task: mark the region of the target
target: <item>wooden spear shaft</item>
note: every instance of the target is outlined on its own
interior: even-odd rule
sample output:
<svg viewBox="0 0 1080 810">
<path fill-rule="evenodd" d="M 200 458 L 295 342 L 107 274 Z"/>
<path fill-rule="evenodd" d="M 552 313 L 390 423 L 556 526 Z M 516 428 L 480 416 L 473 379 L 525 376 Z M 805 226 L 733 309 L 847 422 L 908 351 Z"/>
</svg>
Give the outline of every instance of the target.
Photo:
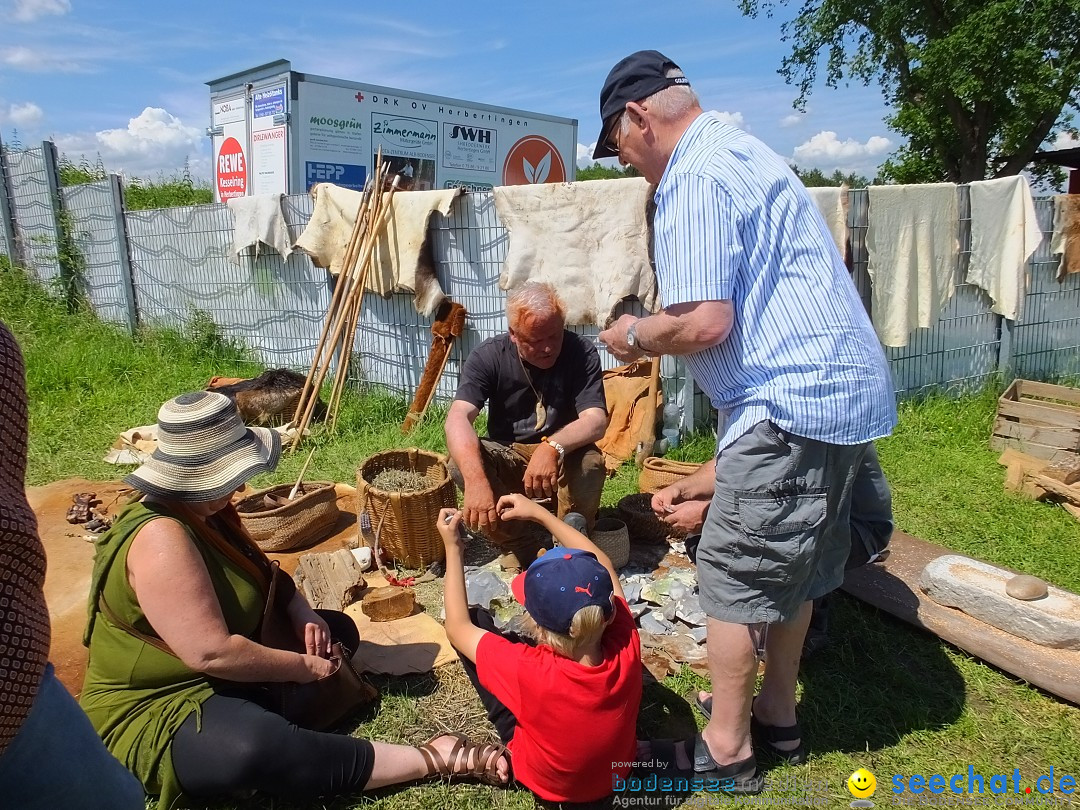
<svg viewBox="0 0 1080 810">
<path fill-rule="evenodd" d="M 374 233 L 369 232 L 364 251 L 360 264 L 362 275 L 366 276 L 366 268 L 375 244 L 379 232 L 385 223 L 390 207 L 389 203 L 399 184 L 399 177 L 395 176 L 394 183 L 386 194 L 385 207 L 382 209 L 377 228 Z M 298 427 L 298 436 L 302 435 L 310 419 L 314 406 L 313 398 L 306 407 L 301 423 Z M 328 355 L 327 362 L 321 365 L 315 381 L 313 387 L 317 392 L 325 378 L 329 365 L 330 358 Z M 344 319 L 339 319 L 331 340 L 331 346 L 336 346 L 340 340 L 346 324 Z M 364 284 L 360 282 L 358 294 L 360 303 L 363 297 Z M 297 444 L 293 443 L 291 451 L 295 451 Z M 355 296 L 357 292 L 355 287 L 351 292 Z"/>
<path fill-rule="evenodd" d="M 345 288 L 349 285 L 350 273 L 346 272 L 351 266 L 350 259 L 355 260 L 355 255 L 358 250 L 360 237 L 366 217 L 365 212 L 371 193 L 372 187 L 370 183 L 365 186 L 364 193 L 345 254 L 345 261 L 334 288 L 332 300 L 326 316 L 316 350 L 291 422 L 296 425 L 307 404 L 307 400 L 311 393 L 311 382 L 324 350 L 326 338 L 335 319 L 338 308 L 344 297 Z M 298 439 L 295 435 L 292 439 L 292 446 L 297 445 Z"/>
</svg>

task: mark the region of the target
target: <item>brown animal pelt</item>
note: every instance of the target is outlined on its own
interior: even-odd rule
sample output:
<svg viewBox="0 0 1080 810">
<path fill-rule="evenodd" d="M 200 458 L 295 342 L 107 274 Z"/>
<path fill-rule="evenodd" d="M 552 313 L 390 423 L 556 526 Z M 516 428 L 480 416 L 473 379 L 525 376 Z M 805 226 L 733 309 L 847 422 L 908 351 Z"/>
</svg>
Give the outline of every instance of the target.
<svg viewBox="0 0 1080 810">
<path fill-rule="evenodd" d="M 230 397 L 236 404 L 245 423 L 252 425 L 275 425 L 287 423 L 292 419 L 305 382 L 305 376 L 288 369 L 281 368 L 267 370 L 256 378 L 225 382 L 228 378 L 212 378 L 207 390 L 213 390 Z M 321 401 L 317 401 L 312 415 L 314 419 L 324 419 L 327 408 Z"/>
</svg>

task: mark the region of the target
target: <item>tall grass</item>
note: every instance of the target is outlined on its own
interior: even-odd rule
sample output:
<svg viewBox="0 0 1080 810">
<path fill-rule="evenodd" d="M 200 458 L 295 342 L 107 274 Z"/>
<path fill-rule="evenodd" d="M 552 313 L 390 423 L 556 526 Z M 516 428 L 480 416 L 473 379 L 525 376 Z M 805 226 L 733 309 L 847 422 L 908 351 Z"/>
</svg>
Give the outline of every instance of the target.
<svg viewBox="0 0 1080 810">
<path fill-rule="evenodd" d="M 766 801 L 795 803 L 801 785 L 826 783 L 831 807 L 850 802 L 843 782 L 854 769 L 865 766 L 878 776 L 877 802 L 888 804 L 891 774 L 966 774 L 969 766 L 984 775 L 1022 773 L 1022 789 L 1053 766 L 1058 776 L 1080 772 L 1080 712 L 858 601 L 841 595 L 832 611 L 829 647 L 804 664 L 800 677 L 801 715 L 812 756 L 807 767 L 770 769 L 768 791 L 756 802 L 705 796 L 708 806 L 757 807 Z M 14 270 L 0 268 L 0 318 L 10 325 L 26 353 L 31 410 L 30 484 L 80 475 L 95 479 L 117 479 L 125 471 L 98 461 L 122 429 L 153 422 L 158 404 L 182 391 L 202 387 L 211 375 L 233 371 L 246 360 L 242 351 L 222 340 L 205 318 L 192 334 L 149 330 L 134 337 L 99 322 L 85 309 L 70 313 Z M 1004 474 L 988 444 L 997 391 L 958 398 L 934 396 L 901 404 L 898 430 L 879 444 L 881 463 L 892 484 L 897 525 L 902 530 L 949 548 L 1045 577 L 1060 586 L 1080 592 L 1080 523 L 1056 506 L 1028 501 L 1003 491 Z M 378 710 L 363 718 L 354 732 L 377 740 L 419 743 L 442 728 L 463 729 L 478 739 L 493 734 L 459 666 L 453 664 L 430 675 L 382 680 L 383 700 Z M 416 432 L 406 437 L 399 432 L 407 407 L 403 399 L 383 393 L 346 392 L 335 437 L 316 434 L 306 446 L 318 448 L 306 478 L 353 482 L 357 465 L 371 453 L 391 447 L 416 446 L 443 451 L 442 410 L 434 408 Z M 473 786 L 428 784 L 400 791 L 317 802 L 324 808 L 527 808 L 533 805 L 526 793 Z M 680 674 L 646 686 L 638 735 L 686 737 L 704 722 L 683 699 L 708 683 L 687 669 Z M 636 489 L 637 470 L 628 464 L 605 486 L 605 505 Z M 240 804 L 222 803 L 214 809 L 295 810 L 312 806 L 260 797 Z M 701 461 L 710 456 L 715 438 L 706 434 L 690 437 L 677 452 L 680 458 Z M 276 472 L 253 482 L 256 486 L 296 479 L 306 451 L 285 458 Z"/>
</svg>

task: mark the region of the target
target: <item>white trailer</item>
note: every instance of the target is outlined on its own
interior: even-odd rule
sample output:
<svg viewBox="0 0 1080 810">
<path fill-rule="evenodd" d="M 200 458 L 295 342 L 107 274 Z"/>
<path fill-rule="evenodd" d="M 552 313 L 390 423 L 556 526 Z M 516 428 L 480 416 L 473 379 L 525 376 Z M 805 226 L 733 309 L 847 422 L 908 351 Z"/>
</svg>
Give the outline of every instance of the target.
<svg viewBox="0 0 1080 810">
<path fill-rule="evenodd" d="M 215 164 L 215 199 L 223 202 L 231 197 L 270 193 L 300 193 L 323 181 L 361 190 L 379 150 L 393 172 L 401 174 L 407 188 L 424 189 L 463 187 L 469 190 L 488 190 L 497 185 L 573 181 L 575 174 L 578 120 L 296 72 L 285 59 L 210 81 L 210 126 Z"/>
</svg>

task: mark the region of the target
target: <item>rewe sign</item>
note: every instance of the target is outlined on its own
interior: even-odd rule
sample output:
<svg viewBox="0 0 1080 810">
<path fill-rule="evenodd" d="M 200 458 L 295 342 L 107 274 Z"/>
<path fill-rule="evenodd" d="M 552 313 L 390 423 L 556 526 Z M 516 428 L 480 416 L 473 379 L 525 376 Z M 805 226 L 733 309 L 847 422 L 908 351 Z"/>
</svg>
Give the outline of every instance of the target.
<svg viewBox="0 0 1080 810">
<path fill-rule="evenodd" d="M 217 156 L 216 169 L 216 180 L 219 200 L 223 202 L 234 197 L 245 196 L 247 185 L 247 165 L 243 149 L 237 138 L 229 137 L 223 141 Z"/>
</svg>

